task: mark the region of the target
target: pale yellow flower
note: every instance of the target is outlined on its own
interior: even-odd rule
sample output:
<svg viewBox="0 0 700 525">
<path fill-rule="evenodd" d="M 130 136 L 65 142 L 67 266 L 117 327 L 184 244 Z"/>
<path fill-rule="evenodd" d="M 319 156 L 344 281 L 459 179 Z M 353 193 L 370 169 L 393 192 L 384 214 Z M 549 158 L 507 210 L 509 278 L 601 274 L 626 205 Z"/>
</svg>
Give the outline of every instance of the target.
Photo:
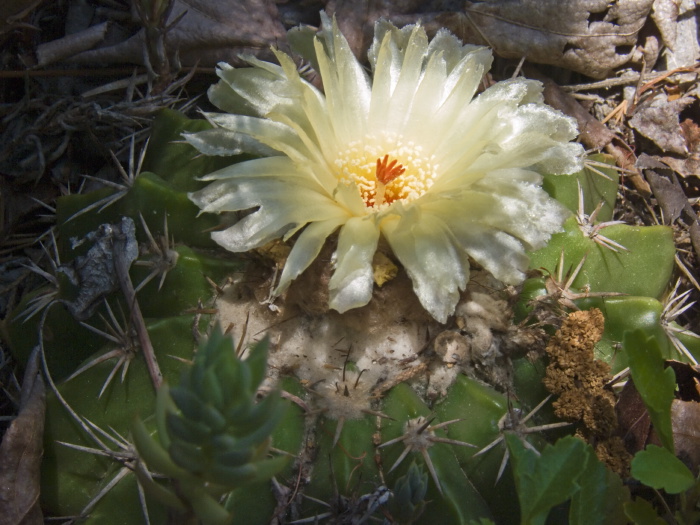
<svg viewBox="0 0 700 525">
<path fill-rule="evenodd" d="M 205 155 L 230 155 L 248 151 L 262 158 L 238 163 L 203 178 L 213 183 L 189 196 L 205 213 L 256 209 L 233 226 L 211 235 L 217 243 L 234 252 L 245 252 L 280 237 L 287 239 L 298 233 L 274 293 L 279 294 L 316 259 L 328 235 L 340 230 L 330 286 L 330 306 L 341 312 L 368 304 L 373 291 L 372 258 L 382 235 L 411 278 L 415 292 L 426 310 L 442 323 L 451 315 L 469 276 L 469 256 L 505 283 L 521 283 L 528 263 L 526 251 L 542 247 L 560 227 L 568 212 L 541 189 L 541 173 L 571 173 L 581 168 L 582 147 L 571 142 L 577 135 L 576 122 L 544 104 L 539 82 L 521 78 L 500 82 L 476 96 L 477 89 L 493 58 L 488 48 L 464 45 L 448 31 L 441 30 L 430 42 L 419 24 L 398 29 L 386 20 L 377 22 L 369 57 L 372 75 L 357 61 L 336 24 L 324 16 L 321 30 L 313 39 L 314 55 L 309 57 L 323 81 L 323 93 L 302 78 L 289 55 L 275 51 L 281 66 L 247 57 L 252 68 L 235 68 L 223 63 L 218 71 L 221 81 L 210 89 L 209 98 L 225 113 L 205 115 L 216 128 L 185 137 Z M 293 42 L 300 40 L 301 31 L 289 35 Z"/>
</svg>

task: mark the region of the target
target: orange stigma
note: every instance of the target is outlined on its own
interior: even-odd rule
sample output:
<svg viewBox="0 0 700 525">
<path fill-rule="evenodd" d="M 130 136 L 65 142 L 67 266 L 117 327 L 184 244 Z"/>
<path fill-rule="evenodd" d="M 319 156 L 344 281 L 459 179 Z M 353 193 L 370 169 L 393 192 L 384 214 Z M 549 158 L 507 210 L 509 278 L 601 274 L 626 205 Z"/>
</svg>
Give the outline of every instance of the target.
<svg viewBox="0 0 700 525">
<path fill-rule="evenodd" d="M 397 160 L 393 159 L 391 163 L 387 163 L 390 155 L 386 154 L 383 159 L 377 159 L 376 172 L 376 178 L 381 184 L 385 185 L 392 181 L 405 172 L 407 170 L 400 164 L 397 165 Z"/>
</svg>

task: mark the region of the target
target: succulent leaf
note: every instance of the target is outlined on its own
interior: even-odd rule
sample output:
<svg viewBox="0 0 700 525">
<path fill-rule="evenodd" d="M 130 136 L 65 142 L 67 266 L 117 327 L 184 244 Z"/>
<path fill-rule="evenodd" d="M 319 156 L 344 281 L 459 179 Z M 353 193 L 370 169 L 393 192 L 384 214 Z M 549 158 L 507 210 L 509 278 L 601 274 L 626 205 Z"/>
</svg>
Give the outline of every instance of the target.
<svg viewBox="0 0 700 525">
<path fill-rule="evenodd" d="M 258 356 L 252 363 L 238 360 L 231 340 L 216 326 L 207 341 L 201 345 L 192 365 L 183 371 L 180 385 L 170 388 L 166 386 L 159 396 L 157 420 L 161 422 L 158 430 L 166 435 L 160 440 L 168 444 L 167 450 L 149 436 L 141 420 L 132 425 L 136 446 L 149 467 L 181 482 L 178 491 L 203 522 L 208 524 L 229 523 L 231 514 L 212 497 L 214 492 L 218 496 L 244 484 L 268 479 L 286 465 L 287 458 L 283 456 L 268 459 L 269 436 L 284 415 L 285 408 L 278 393 L 271 394 L 258 403 L 254 403 L 257 389 L 264 378 L 267 340 L 253 346 L 251 355 Z M 239 397 L 226 399 L 223 384 L 232 379 L 232 372 L 239 381 Z M 234 419 L 229 417 L 232 413 L 241 416 Z"/>
<path fill-rule="evenodd" d="M 175 439 L 189 443 L 194 444 L 201 442 L 210 437 L 211 432 L 207 427 L 197 422 L 181 418 L 171 412 L 166 414 L 166 418 L 167 432 Z"/>
<path fill-rule="evenodd" d="M 423 471 L 413 462 L 410 466 L 406 474 L 397 479 L 393 488 L 394 498 L 391 508 L 392 516 L 396 521 L 402 524 L 409 524 L 415 522 L 423 512 L 426 505 L 425 498 L 428 486 L 428 474 Z"/>
</svg>

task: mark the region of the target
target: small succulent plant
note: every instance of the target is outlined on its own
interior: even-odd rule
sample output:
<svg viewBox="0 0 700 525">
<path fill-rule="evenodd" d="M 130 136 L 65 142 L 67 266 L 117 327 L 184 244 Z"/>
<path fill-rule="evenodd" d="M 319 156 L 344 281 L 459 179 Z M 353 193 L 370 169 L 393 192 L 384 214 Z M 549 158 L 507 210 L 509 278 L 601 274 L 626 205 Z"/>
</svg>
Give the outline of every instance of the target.
<svg viewBox="0 0 700 525">
<path fill-rule="evenodd" d="M 222 496 L 245 484 L 268 479 L 281 470 L 288 458 L 281 456 L 268 459 L 270 435 L 283 416 L 284 407 L 277 393 L 270 394 L 259 403 L 255 400 L 258 389 L 265 377 L 267 341 L 263 341 L 250 348 L 248 359 L 239 360 L 232 342 L 217 326 L 197 353 L 191 367 L 184 370 L 179 384 L 172 388 L 165 384 L 159 388 L 155 418 L 158 430 L 158 440 L 153 439 L 140 419 L 131 428 L 137 450 L 148 468 L 169 477 L 177 487 L 177 493 L 155 482 L 151 473 L 143 468 L 136 471 L 142 486 L 156 494 L 166 503 L 184 511 L 189 508 L 207 524 L 230 523 L 232 513 L 217 502 Z"/>
</svg>

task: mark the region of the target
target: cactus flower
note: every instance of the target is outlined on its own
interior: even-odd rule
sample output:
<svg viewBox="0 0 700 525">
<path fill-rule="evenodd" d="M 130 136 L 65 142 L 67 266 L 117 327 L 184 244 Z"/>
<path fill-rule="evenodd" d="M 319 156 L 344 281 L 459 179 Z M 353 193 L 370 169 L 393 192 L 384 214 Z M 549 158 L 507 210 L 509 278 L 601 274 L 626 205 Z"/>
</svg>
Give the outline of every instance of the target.
<svg viewBox="0 0 700 525">
<path fill-rule="evenodd" d="M 203 177 L 212 183 L 189 196 L 205 213 L 254 210 L 232 226 L 212 234 L 213 239 L 231 252 L 246 252 L 277 238 L 296 238 L 274 293 L 279 295 L 315 260 L 328 236 L 338 230 L 338 244 L 333 260 L 334 272 L 329 283 L 329 306 L 341 312 L 368 304 L 373 292 L 372 259 L 382 236 L 412 280 L 414 290 L 424 308 L 441 323 L 451 315 L 469 278 L 469 257 L 505 283 L 521 283 L 528 264 L 526 251 L 543 247 L 553 233 L 559 231 L 568 212 L 541 189 L 541 173 L 570 173 L 581 169 L 582 147 L 572 141 L 577 135 L 576 122 L 543 103 L 541 83 L 522 78 L 498 82 L 477 95 L 478 88 L 493 59 L 488 48 L 463 44 L 447 30 L 440 30 L 431 41 L 420 24 L 397 28 L 385 20 L 378 20 L 369 54 L 370 74 L 358 61 L 335 23 L 322 14 L 322 25 L 305 54 L 322 79 L 323 93 L 302 76 L 290 56 L 274 50 L 280 66 L 248 57 L 251 68 L 235 68 L 223 63 L 217 71 L 221 80 L 209 90 L 209 98 L 223 113 L 205 114 L 215 129 L 187 135 L 186 140 L 206 155 L 254 154 L 260 158 L 238 163 Z M 298 42 L 303 31 L 295 30 L 289 41 Z"/>
</svg>

